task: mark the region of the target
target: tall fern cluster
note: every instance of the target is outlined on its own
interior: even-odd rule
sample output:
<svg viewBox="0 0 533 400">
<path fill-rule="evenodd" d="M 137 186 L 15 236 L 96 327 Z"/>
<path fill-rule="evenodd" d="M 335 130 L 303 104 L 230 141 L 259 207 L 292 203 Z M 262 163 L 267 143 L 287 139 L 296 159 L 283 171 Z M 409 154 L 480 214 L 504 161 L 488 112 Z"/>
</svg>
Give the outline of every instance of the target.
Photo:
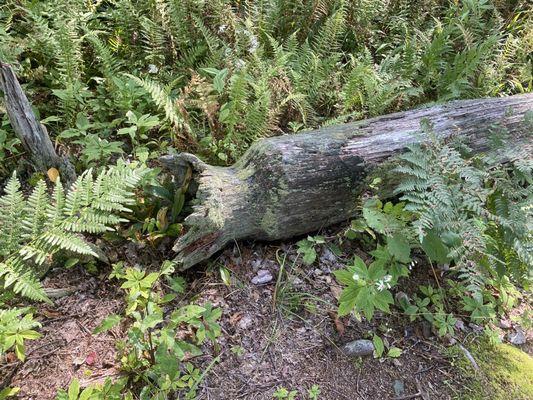
<svg viewBox="0 0 533 400">
<path fill-rule="evenodd" d="M 127 123 L 126 113 L 159 115 L 161 123 L 144 145 L 151 149 L 172 145 L 201 153 L 212 161 L 231 162 L 256 138 L 404 109 L 421 103 L 459 98 L 532 91 L 531 63 L 533 22 L 527 0 L 518 0 L 511 5 L 491 0 L 450 1 L 446 0 L 243 0 L 147 0 L 86 1 L 82 0 L 5 0 L 0 8 L 0 57 L 18 62 L 18 73 L 27 83 L 27 89 L 58 140 L 74 149 L 79 146 L 114 152 L 133 150 L 115 140 L 117 131 Z M 80 119 L 91 121 L 90 128 L 77 133 L 82 138 L 74 141 L 72 130 Z"/>
<path fill-rule="evenodd" d="M 508 149 L 504 154 L 500 152 L 474 157 L 469 155 L 467 147 L 451 145 L 435 140 L 426 145 L 411 147 L 408 152 L 400 157 L 401 163 L 395 170 L 405 176 L 397 191 L 407 203 L 406 209 L 412 211 L 416 216 L 414 227 L 426 249 L 441 263 L 452 263 L 472 290 L 479 290 L 483 285 L 484 279 L 497 276 L 501 278 L 508 276 L 521 285 L 529 286 L 533 277 L 533 214 L 531 206 L 533 199 L 533 160 L 527 149 Z M 502 165 L 502 158 L 509 161 Z"/>
<path fill-rule="evenodd" d="M 94 178 L 90 169 L 78 178 L 66 194 L 59 179 L 50 195 L 44 181 L 40 181 L 28 197 L 23 196 L 18 178 L 14 176 L 9 180 L 5 188 L 5 194 L 0 197 L 0 283 L 3 291 L 10 291 L 34 300 L 46 301 L 47 297 L 38 280 L 39 269 L 50 263 L 58 252 L 82 255 L 97 256 L 93 246 L 83 238 L 82 233 L 102 233 L 125 220 L 120 214 L 129 211 L 127 206 L 133 204 L 133 190 L 143 174 L 127 167 L 113 167 L 102 172 Z"/>
</svg>

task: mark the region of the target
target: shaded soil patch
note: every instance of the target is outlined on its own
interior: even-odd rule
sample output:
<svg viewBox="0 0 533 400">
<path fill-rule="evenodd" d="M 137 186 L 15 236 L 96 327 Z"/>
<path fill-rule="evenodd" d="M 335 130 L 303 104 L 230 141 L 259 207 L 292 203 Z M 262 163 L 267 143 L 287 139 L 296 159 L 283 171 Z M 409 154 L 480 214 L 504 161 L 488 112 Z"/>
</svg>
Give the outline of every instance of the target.
<svg viewBox="0 0 533 400">
<path fill-rule="evenodd" d="M 46 288 L 68 288 L 73 292 L 54 301 L 54 306 L 42 305 L 38 307 L 36 314 L 43 326 L 39 331 L 42 335 L 42 339 L 27 342 L 27 360 L 21 365 L 16 364 L 17 370 L 11 385 L 20 387 L 19 399 L 52 399 L 59 388 L 66 388 L 74 377 L 78 378 L 83 385 L 103 381 L 107 377 L 117 375 L 115 344 L 116 339 L 122 335 L 120 331 L 112 331 L 97 335 L 92 335 L 92 330 L 109 314 L 121 312 L 123 307 L 122 295 L 118 289 L 104 279 L 100 279 L 88 274 L 81 268 L 68 271 L 60 271 L 44 281 Z"/>
<path fill-rule="evenodd" d="M 404 397 L 426 399 L 460 399 L 469 389 L 471 377 L 458 367 L 455 356 L 446 355 L 448 343 L 438 339 L 420 323 L 413 323 L 398 313 L 391 315 L 377 314 L 371 323 L 350 317 L 336 319 L 337 298 L 341 290 L 331 273 L 348 261 L 326 249 L 319 250 L 319 259 L 311 268 L 301 265 L 294 246 L 285 244 L 266 245 L 249 243 L 227 249 L 202 270 L 198 269 L 185 273 L 190 287 L 181 302 L 210 303 L 223 309 L 221 321 L 222 334 L 216 347 L 204 347 L 205 354 L 192 361 L 205 370 L 217 356 L 219 360 L 209 370 L 198 391 L 198 399 L 271 399 L 275 390 L 280 387 L 298 391 L 297 399 L 308 399 L 307 390 L 317 384 L 320 388 L 320 399 L 392 399 Z M 82 268 L 52 271 L 44 283 L 47 288 L 68 288 L 70 293 L 55 300 L 53 306 L 39 305 L 36 312 L 43 326 L 41 339 L 28 342 L 26 363 L 11 362 L 0 366 L 1 375 L 14 373 L 11 384 L 21 388 L 18 399 L 53 400 L 58 389 L 67 387 L 72 378 L 77 377 L 83 386 L 119 375 L 115 346 L 116 339 L 124 338 L 127 329 L 123 325 L 96 336 L 90 333 L 109 314 L 120 314 L 124 309 L 123 293 L 116 283 L 107 279 L 108 272 L 95 276 L 89 274 Z M 349 358 L 339 348 L 354 339 L 371 339 L 376 332 L 391 345 L 404 349 L 400 359 Z M 435 284 L 433 271 L 425 266 L 417 266 L 401 288 L 408 293 L 414 292 L 419 285 Z M 142 254 L 145 250 L 130 245 L 129 254 L 124 254 L 128 264 L 159 265 L 159 261 L 152 257 L 147 261 Z M 261 269 L 269 272 L 273 280 L 261 285 L 251 283 Z M 228 287 L 220 280 L 219 265 L 231 270 L 231 282 Z M 476 333 L 465 321 L 465 329 L 458 334 L 459 341 Z M 358 249 L 349 248 L 345 254 L 360 253 Z"/>
</svg>

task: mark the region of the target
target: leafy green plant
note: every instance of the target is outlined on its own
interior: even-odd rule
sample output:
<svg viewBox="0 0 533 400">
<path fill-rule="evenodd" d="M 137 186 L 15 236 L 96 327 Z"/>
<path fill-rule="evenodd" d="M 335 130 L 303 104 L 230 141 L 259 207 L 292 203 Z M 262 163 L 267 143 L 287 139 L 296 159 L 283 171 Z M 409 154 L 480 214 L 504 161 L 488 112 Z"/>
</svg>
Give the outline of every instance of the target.
<svg viewBox="0 0 533 400">
<path fill-rule="evenodd" d="M 486 155 L 471 156 L 465 146 L 458 147 L 435 140 L 421 147 L 414 147 L 400 158 L 402 163 L 396 170 L 406 176 L 397 191 L 407 203 L 406 208 L 415 215 L 413 227 L 418 237 L 418 241 L 430 260 L 444 264 L 451 264 L 450 270 L 464 285 L 454 292 L 461 300 L 464 310 L 469 312 L 474 321 L 489 321 L 494 317 L 496 308 L 504 309 L 490 292 L 497 291 L 501 293 L 502 305 L 513 301 L 513 282 L 528 287 L 531 279 L 531 250 L 532 242 L 531 231 L 528 227 L 531 216 L 527 204 L 531 202 L 532 162 L 521 150 L 512 149 L 495 151 Z M 505 132 L 496 132 L 488 136 L 497 144 L 505 137 Z M 509 163 L 502 165 L 498 162 L 503 156 Z M 425 295 L 431 298 L 438 293 L 429 293 Z"/>
<path fill-rule="evenodd" d="M 402 351 L 399 347 L 391 346 L 378 335 L 374 334 L 372 340 L 374 347 L 374 358 L 382 358 L 385 353 L 386 348 L 387 350 L 386 356 L 392 358 L 396 358 L 401 357 Z"/>
<path fill-rule="evenodd" d="M 380 259 L 375 260 L 367 266 L 363 260 L 357 256 L 354 256 L 353 263 L 344 269 L 335 271 L 334 274 L 337 280 L 345 286 L 339 300 L 339 315 L 346 315 L 355 310 L 357 314 L 362 313 L 368 320 L 372 319 L 376 309 L 386 312 L 390 312 L 390 305 L 394 303 L 394 299 L 390 290 L 397 282 L 397 275 L 396 277 L 388 273 Z"/>
<path fill-rule="evenodd" d="M 20 153 L 19 144 L 20 146 L 20 140 L 14 136 L 10 130 L 9 122 L 6 118 L 0 119 L 0 172 L 2 175 L 8 173 L 8 166 L 15 164 L 9 162 L 9 158 L 13 157 Z"/>
<path fill-rule="evenodd" d="M 56 395 L 55 400 L 133 400 L 134 398 L 131 392 L 125 389 L 127 382 L 127 380 L 123 378 L 113 381 L 108 377 L 103 384 L 95 385 L 94 384 L 82 389 L 80 386 L 80 382 L 75 377 L 71 382 L 67 390 L 60 389 Z"/>
<path fill-rule="evenodd" d="M 309 265 L 313 264 L 317 257 L 316 246 L 321 245 L 326 243 L 324 238 L 321 236 L 308 236 L 308 237 L 297 242 L 298 250 L 297 248 L 298 253 L 302 255 L 304 264 Z"/>
<path fill-rule="evenodd" d="M 128 127 L 122 128 L 117 131 L 117 135 L 128 135 L 130 138 L 133 145 L 138 145 L 141 141 L 145 141 L 149 139 L 149 137 L 147 134 L 150 129 L 161 124 L 161 122 L 157 116 L 153 116 L 149 114 L 140 115 L 139 117 L 136 113 L 132 111 L 128 111 L 126 114 Z"/>
<path fill-rule="evenodd" d="M 327 2 L 311 0 L 292 2 L 272 0 L 268 7 L 261 3 L 220 1 L 206 2 L 160 0 L 153 2 L 117 0 L 105 8 L 82 0 L 32 1 L 6 0 L 0 15 L 0 54 L 2 59 L 17 66 L 20 77 L 27 83 L 37 109 L 42 116 L 55 116 L 50 132 L 61 132 L 59 139 L 69 148 L 75 139 L 86 162 L 93 163 L 119 150 L 112 144 L 116 135 L 130 142 L 151 142 L 155 151 L 170 141 L 182 148 L 196 151 L 219 163 L 232 163 L 256 138 L 409 108 L 417 104 L 459 98 L 529 92 L 533 87 L 529 57 L 531 22 L 530 13 L 523 0 L 513 3 L 479 0 L 464 2 L 384 2 L 332 0 Z M 79 130 L 77 116 L 85 114 L 93 126 L 86 133 L 93 135 L 98 131 L 99 143 Z M 151 116 L 140 124 L 162 121 L 147 131 L 130 118 L 123 120 L 129 111 L 139 118 Z"/>
<path fill-rule="evenodd" d="M 133 189 L 141 179 L 142 172 L 125 166 L 116 166 L 103 171 L 94 178 L 90 169 L 77 179 L 66 194 L 58 178 L 53 193 L 49 195 L 44 181 L 39 181 L 30 195 L 26 199 L 21 191 L 21 185 L 14 174 L 5 187 L 5 195 L 0 197 L 0 277 L 3 288 L 34 300 L 49 301 L 38 280 L 39 269 L 49 265 L 58 253 L 73 254 L 98 257 L 91 244 L 82 238 L 81 233 L 101 233 L 112 230 L 114 226 L 127 220 L 119 214 L 131 211 L 127 206 L 133 204 Z"/>
<path fill-rule="evenodd" d="M 221 315 L 221 309 L 213 309 L 211 305 L 200 306 L 191 304 L 176 308 L 167 318 L 163 314 L 163 306 L 173 300 L 176 294 L 183 292 L 183 287 L 171 275 L 174 271 L 174 263 L 165 261 L 160 271 L 148 273 L 135 268 L 126 268 L 120 263 L 115 265 L 111 277 L 123 281 L 121 288 L 127 292 L 125 316 L 134 320 L 128 331 L 128 336 L 126 340 L 118 343 L 120 355 L 121 367 L 129 376 L 132 383 L 142 383 L 139 395 L 141 399 L 165 399 L 172 393 L 180 392 L 188 399 L 195 398 L 197 387 L 204 374 L 186 360 L 193 356 L 197 356 L 203 354 L 199 346 L 208 340 L 214 343 L 222 330 L 217 322 Z M 111 328 L 121 322 L 120 316 L 112 315 L 107 318 L 96 328 L 95 333 L 100 333 Z M 161 294 L 156 286 L 161 278 L 166 278 L 175 293 Z M 189 330 L 193 333 L 184 337 L 181 333 Z"/>
<path fill-rule="evenodd" d="M 26 356 L 25 351 L 25 341 L 38 339 L 41 335 L 33 329 L 40 327 L 40 323 L 33 319 L 33 315 L 28 307 L 24 308 L 12 308 L 5 310 L 0 308 L 0 354 L 3 354 L 13 348 L 18 359 L 24 361 Z"/>
<path fill-rule="evenodd" d="M 276 390 L 273 394 L 273 398 L 278 399 L 294 400 L 296 397 L 298 393 L 295 389 L 290 391 L 288 390 L 284 387 L 280 387 L 276 389 Z"/>
<path fill-rule="evenodd" d="M 308 395 L 310 400 L 318 400 L 320 393 L 321 393 L 319 385 L 315 384 L 309 389 L 308 390 Z"/>
</svg>

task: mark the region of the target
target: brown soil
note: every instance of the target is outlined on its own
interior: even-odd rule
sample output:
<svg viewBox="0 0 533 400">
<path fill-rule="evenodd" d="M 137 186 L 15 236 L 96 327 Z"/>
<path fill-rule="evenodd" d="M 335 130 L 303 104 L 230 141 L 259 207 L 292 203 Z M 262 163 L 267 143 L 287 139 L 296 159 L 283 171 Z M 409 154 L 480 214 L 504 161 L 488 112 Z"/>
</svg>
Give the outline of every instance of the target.
<svg viewBox="0 0 533 400">
<path fill-rule="evenodd" d="M 432 335 L 418 323 L 412 323 L 399 315 L 377 315 L 371 323 L 350 318 L 335 319 L 336 300 L 340 290 L 331 273 L 344 262 L 323 251 L 313 267 L 302 266 L 296 258 L 295 246 L 248 244 L 227 249 L 205 269 L 187 273 L 190 290 L 186 298 L 200 304 L 209 301 L 223 309 L 222 332 L 217 350 L 206 348 L 206 354 L 196 360 L 198 365 L 207 368 L 215 357 L 219 358 L 200 385 L 199 399 L 270 399 L 278 387 L 299 391 L 298 399 L 307 399 L 307 390 L 313 385 L 320 385 L 320 399 L 390 399 L 399 398 L 444 399 L 460 398 L 461 389 L 466 383 L 461 373 L 444 354 L 445 344 Z M 125 335 L 126 327 L 117 327 L 109 332 L 94 336 L 90 333 L 108 314 L 121 312 L 124 306 L 120 289 L 106 278 L 107 272 L 95 277 L 79 269 L 53 271 L 45 283 L 47 287 L 76 288 L 73 293 L 55 301 L 53 306 L 40 305 L 37 311 L 42 323 L 42 338 L 28 343 L 26 362 L 0 365 L 0 374 L 13 374 L 12 385 L 20 387 L 19 399 L 52 400 L 58 389 L 67 387 L 72 378 L 76 377 L 85 385 L 119 375 L 114 342 Z M 390 344 L 404 349 L 400 359 L 349 358 L 338 347 L 351 340 L 371 337 L 375 331 Z M 433 282 L 434 276 L 427 267 L 417 267 L 403 289 L 409 293 L 419 285 Z M 260 287 L 250 282 L 259 269 L 270 270 L 274 280 Z M 221 283 L 218 267 L 222 264 L 231 271 L 231 286 Z M 284 272 L 280 277 L 280 263 L 285 253 Z M 472 334 L 472 329 L 467 326 L 463 334 Z M 399 392 L 393 388 L 403 384 L 404 390 Z"/>
</svg>

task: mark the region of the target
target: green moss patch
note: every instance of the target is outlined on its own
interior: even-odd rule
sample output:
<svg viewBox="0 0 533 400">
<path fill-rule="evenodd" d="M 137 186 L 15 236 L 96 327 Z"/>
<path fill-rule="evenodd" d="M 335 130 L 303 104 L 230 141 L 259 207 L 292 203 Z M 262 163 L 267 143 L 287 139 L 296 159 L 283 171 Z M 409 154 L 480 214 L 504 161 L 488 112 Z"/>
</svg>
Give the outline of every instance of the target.
<svg viewBox="0 0 533 400">
<path fill-rule="evenodd" d="M 529 355 L 516 347 L 505 344 L 491 345 L 484 341 L 480 341 L 469 346 L 469 350 L 481 369 L 476 372 L 459 347 L 454 346 L 450 349 L 450 353 L 455 359 L 454 364 L 461 369 L 465 376 L 466 380 L 470 382 L 458 398 L 462 400 L 479 400 L 483 399 L 504 400 L 526 400 L 533 399 L 533 358 Z"/>
</svg>

